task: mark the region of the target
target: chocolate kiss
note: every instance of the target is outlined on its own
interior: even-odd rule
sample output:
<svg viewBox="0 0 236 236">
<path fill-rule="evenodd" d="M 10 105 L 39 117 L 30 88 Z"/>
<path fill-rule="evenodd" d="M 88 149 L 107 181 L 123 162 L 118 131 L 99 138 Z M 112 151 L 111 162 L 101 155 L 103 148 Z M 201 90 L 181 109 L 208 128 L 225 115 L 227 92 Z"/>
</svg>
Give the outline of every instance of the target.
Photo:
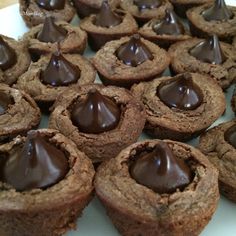
<svg viewBox="0 0 236 236">
<path fill-rule="evenodd" d="M 228 20 L 234 17 L 232 16 L 234 15 L 232 11 L 228 9 L 226 5 L 224 0 L 215 0 L 215 5 L 210 8 L 206 10 L 203 12 L 202 13 L 203 16 L 206 21 L 214 21 L 212 20 L 219 21 Z"/>
<path fill-rule="evenodd" d="M 122 19 L 112 11 L 108 3 L 108 1 L 103 1 L 102 4 L 100 11 L 96 16 L 95 23 L 95 25 L 108 28 L 113 27 L 120 24 L 122 21 Z"/>
<path fill-rule="evenodd" d="M 165 18 L 159 23 L 153 25 L 153 29 L 156 34 L 161 35 L 165 34 L 168 35 L 177 35 L 184 34 L 184 28 L 182 24 L 172 9 L 168 9 L 164 12 L 166 12 Z"/>
<path fill-rule="evenodd" d="M 63 9 L 65 5 L 65 0 L 36 0 L 37 5 L 42 8 L 48 10 L 56 10 Z"/>
<path fill-rule="evenodd" d="M 236 148 L 236 125 L 231 126 L 228 130 L 227 129 L 224 135 L 225 140 L 235 148 Z"/>
<path fill-rule="evenodd" d="M 46 84 L 50 84 L 52 86 L 65 86 L 77 82 L 80 76 L 80 72 L 79 68 L 78 68 L 67 60 L 60 52 L 58 52 L 52 54 L 50 61 L 48 65 L 45 70 L 41 72 L 40 78 L 42 82 Z"/>
<path fill-rule="evenodd" d="M 54 22 L 54 21 L 53 17 L 46 17 L 44 23 L 42 30 L 39 32 L 37 38 L 39 41 L 48 43 L 48 42 L 52 43 L 59 42 L 63 40 L 64 40 L 67 35 L 67 31 L 61 27 L 56 25 Z"/>
<path fill-rule="evenodd" d="M 81 132 L 97 134 L 114 129 L 118 125 L 120 118 L 120 110 L 118 106 L 109 98 L 104 96 L 98 91 L 95 89 L 89 90 L 89 92 L 85 100 L 79 102 L 75 104 L 72 110 L 71 117 L 73 124 L 78 127 Z"/>
<path fill-rule="evenodd" d="M 116 52 L 118 59 L 122 60 L 124 64 L 135 67 L 141 64 L 147 60 L 151 60 L 154 58 L 152 54 L 145 44 L 141 42 L 139 34 L 134 34 L 130 39 L 130 40 L 119 47 Z"/>
<path fill-rule="evenodd" d="M 213 64 L 221 64 L 227 59 L 225 55 L 223 53 L 220 46 L 218 37 L 215 35 L 213 35 L 213 36 L 207 39 L 206 39 L 193 47 L 194 48 L 190 49 L 189 53 L 196 58 L 201 61 Z"/>
<path fill-rule="evenodd" d="M 183 110 L 193 110 L 197 108 L 202 102 L 203 101 L 203 97 L 202 93 L 200 89 L 192 80 L 191 75 L 186 73 L 182 75 L 175 77 L 167 82 L 168 83 L 161 83 L 157 89 L 157 95 L 163 103 L 169 107 L 173 108 L 171 107 L 177 108 Z"/>
<path fill-rule="evenodd" d="M 192 174 L 190 169 L 184 161 L 178 158 L 174 155 L 172 151 L 167 144 L 161 141 L 156 146 L 154 150 L 148 154 L 142 155 L 130 166 L 130 171 L 131 177 L 141 184 L 147 187 L 160 194 L 167 193 L 172 193 L 179 189 L 181 190 L 185 187 L 191 182 L 192 178 Z"/>
<path fill-rule="evenodd" d="M 47 141 L 36 131 L 29 131 L 26 140 L 24 147 L 9 156 L 6 161 L 1 167 L 0 172 L 0 179 L 5 182 L 11 185 L 18 191 L 23 191 L 38 188 L 44 189 L 57 183 L 64 178 L 67 173 L 69 168 L 67 159 L 64 153 L 53 145 Z"/>
<path fill-rule="evenodd" d="M 151 9 L 157 8 L 161 5 L 161 1 L 159 0 L 134 0 L 134 4 L 140 9 L 138 10 Z"/>
<path fill-rule="evenodd" d="M 6 70 L 13 66 L 16 63 L 17 59 L 16 59 L 17 57 L 15 52 L 3 39 L 1 35 L 0 37 L 0 69 L 2 70 Z"/>
<path fill-rule="evenodd" d="M 9 106 L 10 105 L 14 104 L 14 102 L 11 96 L 7 94 L 2 92 L 1 90 L 0 92 L 0 115 L 3 115 L 5 113 Z"/>
</svg>

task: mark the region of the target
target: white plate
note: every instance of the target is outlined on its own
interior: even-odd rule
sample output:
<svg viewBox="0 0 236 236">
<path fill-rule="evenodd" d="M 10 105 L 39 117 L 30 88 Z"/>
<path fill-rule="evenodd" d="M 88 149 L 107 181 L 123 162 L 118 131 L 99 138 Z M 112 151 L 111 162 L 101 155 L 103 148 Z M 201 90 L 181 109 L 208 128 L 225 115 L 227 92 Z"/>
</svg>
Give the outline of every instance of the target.
<svg viewBox="0 0 236 236">
<path fill-rule="evenodd" d="M 76 231 L 69 231 L 65 236 L 119 236 L 119 234 L 113 226 L 111 222 L 107 216 L 104 209 L 96 198 L 95 198 L 84 211 L 82 217 L 78 221 L 78 227 Z M 236 205 L 223 197 L 222 196 L 217 210 L 210 222 L 201 234 L 201 236 L 236 236 Z M 18 8 L 18 4 L 0 10 L 0 34 L 8 35 L 17 39 L 19 37 L 28 30 L 20 16 Z M 232 95 L 232 88 L 230 88 L 226 95 L 228 103 L 228 107 L 225 114 L 216 122 L 213 124 L 215 125 L 224 121 L 231 120 L 234 116 L 229 105 L 230 100 Z M 225 0 L 230 5 L 236 5 L 236 0 Z M 85 55 L 88 56 L 93 55 L 88 49 Z M 190 142 L 193 145 L 197 143 L 197 139 Z M 45 126 L 45 120 L 41 125 L 42 127 Z M 142 138 L 146 138 L 143 135 Z M 77 21 L 75 19 L 75 24 Z"/>
</svg>

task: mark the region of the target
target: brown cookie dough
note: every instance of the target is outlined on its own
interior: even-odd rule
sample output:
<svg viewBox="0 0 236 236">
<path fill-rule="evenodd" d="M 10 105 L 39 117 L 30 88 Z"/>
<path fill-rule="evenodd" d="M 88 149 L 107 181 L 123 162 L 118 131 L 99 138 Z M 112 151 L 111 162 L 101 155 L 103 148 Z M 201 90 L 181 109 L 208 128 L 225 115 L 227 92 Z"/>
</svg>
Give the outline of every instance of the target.
<svg viewBox="0 0 236 236">
<path fill-rule="evenodd" d="M 141 42 L 145 44 L 151 52 L 154 58 L 153 60 L 147 60 L 141 64 L 135 67 L 126 65 L 120 60 L 119 60 L 115 54 L 116 50 L 123 44 L 129 41 L 130 39 L 129 37 L 125 37 L 118 40 L 109 42 L 101 49 L 96 53 L 92 60 L 93 63 L 98 72 L 99 75 L 104 84 L 114 85 L 119 86 L 129 87 L 135 83 L 150 80 L 157 76 L 162 74 L 163 72 L 168 66 L 170 62 L 170 58 L 165 50 L 160 48 L 156 45 L 149 41 L 141 38 Z"/>
<path fill-rule="evenodd" d="M 171 9 L 173 8 L 171 4 L 168 0 L 163 0 L 161 1 L 161 5 L 159 7 L 151 9 L 147 9 L 139 10 L 138 6 L 134 4 L 133 0 L 124 0 L 126 1 L 121 1 L 120 6 L 123 10 L 128 12 L 132 15 L 133 15 L 139 24 L 141 24 L 145 23 L 154 18 L 156 18 L 163 17 L 165 14 L 165 10 L 167 9 Z"/>
<path fill-rule="evenodd" d="M 170 0 L 170 1 L 174 7 L 175 12 L 180 16 L 185 18 L 186 16 L 186 11 L 191 8 L 197 6 L 207 3 L 210 3 L 214 1 L 215 0 Z"/>
<path fill-rule="evenodd" d="M 232 120 L 232 121 L 221 124 L 209 130 L 200 136 L 199 146 L 198 147 L 208 158 L 215 166 L 219 171 L 219 186 L 221 193 L 231 200 L 236 202 L 236 171 L 235 167 L 236 155 L 236 150 L 234 146 L 229 143 L 225 140 L 225 133 L 228 129 L 236 124 L 236 120 Z"/>
<path fill-rule="evenodd" d="M 49 127 L 56 129 L 74 141 L 77 145 L 77 147 L 89 156 L 93 163 L 98 163 L 110 159 L 118 154 L 121 150 L 137 140 L 143 129 L 145 121 L 145 111 L 143 105 L 134 98 L 130 93 L 130 92 L 124 89 L 110 86 L 106 87 L 96 84 L 94 84 L 70 89 L 64 92 L 57 100 L 49 120 Z M 121 116 L 117 127 L 109 131 L 97 134 L 89 134 L 81 132 L 76 126 L 74 126 L 71 120 L 71 107 L 78 98 L 84 99 L 90 90 L 95 88 L 102 94 L 113 100 L 121 108 Z"/>
<path fill-rule="evenodd" d="M 0 35 L 12 50 L 13 49 L 16 55 L 16 63 L 9 68 L 5 70 L 0 69 L 0 83 L 4 83 L 10 85 L 11 85 L 16 82 L 19 76 L 23 74 L 28 68 L 31 61 L 30 56 L 27 49 L 27 44 L 26 42 L 22 40 L 16 41 L 15 39 L 2 35 Z"/>
<path fill-rule="evenodd" d="M 51 55 L 43 56 L 38 62 L 32 63 L 28 71 L 19 78 L 15 86 L 20 89 L 30 94 L 36 102 L 43 104 L 47 104 L 51 105 L 55 101 L 59 94 L 66 90 L 69 86 L 70 87 L 92 83 L 93 83 L 95 79 L 96 73 L 94 69 L 89 60 L 77 54 L 63 54 L 64 57 L 71 63 L 77 67 L 80 71 L 80 76 L 76 84 L 72 84 L 67 86 L 53 86 L 45 84 L 40 80 L 41 71 L 45 69 L 50 61 Z"/>
<path fill-rule="evenodd" d="M 131 90 L 134 96 L 144 103 L 147 115 L 147 119 L 145 127 L 145 131 L 149 134 L 160 139 L 168 138 L 168 139 L 185 141 L 190 139 L 202 132 L 207 128 L 222 115 L 226 107 L 226 103 L 224 94 L 214 79 L 200 74 L 192 73 L 185 75 L 191 77 L 193 82 L 199 87 L 203 97 L 202 103 L 198 107 L 193 110 L 184 110 L 168 106 L 161 100 L 157 94 L 157 88 L 163 84 L 174 79 L 176 77 L 161 77 L 149 82 L 141 83 L 133 86 Z"/>
<path fill-rule="evenodd" d="M 92 15 L 82 21 L 81 21 L 80 25 L 81 29 L 85 30 L 88 34 L 88 41 L 90 46 L 92 50 L 96 51 L 100 49 L 105 43 L 113 40 L 117 40 L 125 36 L 129 36 L 137 32 L 138 28 L 137 24 L 133 17 L 128 13 L 122 16 L 122 20 L 121 24 L 118 25 L 113 27 L 108 28 L 104 27 L 96 26 L 94 23 L 96 15 Z"/>
<path fill-rule="evenodd" d="M 51 10 L 46 10 L 42 8 L 37 5 L 36 1 L 32 0 L 19 0 L 20 8 L 20 13 L 23 19 L 28 27 L 32 27 L 37 25 L 43 23 L 46 16 L 53 16 L 55 19 L 64 21 L 69 22 L 71 21 L 74 16 L 75 12 L 74 8 L 73 8 L 70 0 L 65 0 L 65 4 L 63 9 Z"/>
<path fill-rule="evenodd" d="M 212 6 L 212 4 L 206 4 L 201 6 L 188 10 L 186 14 L 190 24 L 190 30 L 192 34 L 193 35 L 200 38 L 211 36 L 211 35 L 216 34 L 221 40 L 229 42 L 233 39 L 231 38 L 236 35 L 236 7 L 231 6 L 227 6 L 233 13 L 234 15 L 232 19 L 223 21 L 206 21 L 202 15 L 200 14 L 204 11 Z"/>
<path fill-rule="evenodd" d="M 61 41 L 60 42 L 60 48 L 61 52 L 66 53 L 76 53 L 83 54 L 87 44 L 87 34 L 83 31 L 77 26 L 73 26 L 68 23 L 63 21 L 58 21 L 60 22 L 55 22 L 56 25 L 60 26 L 67 31 L 67 35 L 65 39 Z M 57 42 L 53 43 L 42 42 L 38 39 L 37 38 L 38 33 L 40 32 L 44 24 L 40 24 L 30 29 L 30 31 L 24 34 L 23 39 L 28 42 L 28 48 L 30 53 L 34 56 L 38 57 L 43 54 L 45 54 L 56 51 L 58 47 L 58 43 Z"/>
<path fill-rule="evenodd" d="M 104 0 L 72 0 L 77 11 L 78 16 L 81 18 L 87 17 L 88 16 L 92 14 L 98 13 L 99 10 L 103 1 Z M 121 0 L 108 0 L 109 4 L 112 8 L 116 8 L 119 5 L 120 1 Z"/>
<path fill-rule="evenodd" d="M 37 131 L 41 134 L 52 144 L 65 153 L 68 159 L 69 169 L 64 179 L 54 185 L 43 190 L 39 188 L 21 192 L 17 191 L 10 185 L 0 181 L 0 234 L 8 236 L 12 235 L 37 236 L 47 235 L 56 236 L 62 235 L 70 229 L 75 229 L 77 218 L 81 215 L 83 210 L 92 198 L 94 169 L 91 162 L 84 153 L 78 150 L 73 142 L 55 130 L 42 129 Z M 0 161 L 25 143 L 25 137 L 19 136 L 10 142 L 0 145 Z"/>
<path fill-rule="evenodd" d="M 121 235 L 127 235 L 131 236 L 140 235 L 160 236 L 173 235 L 199 235 L 211 218 L 216 209 L 219 196 L 218 185 L 217 181 L 218 173 L 214 167 L 200 151 L 190 146 L 185 144 L 167 140 L 165 141 L 177 157 L 185 161 L 194 173 L 194 177 L 191 183 L 185 187 L 182 191 L 178 190 L 171 194 L 160 194 L 136 182 L 130 175 L 129 168 L 131 160 L 136 158 L 137 154 L 142 151 L 151 150 L 159 143 L 159 140 L 147 140 L 142 142 L 136 143 L 123 150 L 117 157 L 101 165 L 98 170 L 95 179 L 95 188 L 97 195 L 105 207 L 109 216 Z"/>
<path fill-rule="evenodd" d="M 163 15 L 162 17 L 153 19 L 147 23 L 142 27 L 139 30 L 139 34 L 146 39 L 164 48 L 169 48 L 170 45 L 179 41 L 181 41 L 186 40 L 191 38 L 190 34 L 186 28 L 185 26 L 185 32 L 184 34 L 176 35 L 169 35 L 165 34 L 161 35 L 156 34 L 156 33 L 153 29 L 153 25 L 157 24 L 159 22 L 163 19 Z"/>
<path fill-rule="evenodd" d="M 6 139 L 10 139 L 14 137 L 19 134 L 23 135 L 29 130 L 37 127 L 40 121 L 40 111 L 33 99 L 27 94 L 17 89 L 11 88 L 7 85 L 3 84 L 0 84 L 0 92 L 1 96 L 0 101 L 4 96 L 11 101 L 6 110 L 6 111 L 0 114 L 0 143 Z"/>
<path fill-rule="evenodd" d="M 226 57 L 226 61 L 221 64 L 212 64 L 203 62 L 190 55 L 189 50 L 202 41 L 202 39 L 198 39 L 190 39 L 183 42 L 179 42 L 172 45 L 168 51 L 171 57 L 171 68 L 174 73 L 194 72 L 208 75 L 215 78 L 219 85 L 224 89 L 228 88 L 231 84 L 236 78 L 236 57 L 233 46 L 222 42 L 220 42 L 221 49 Z"/>
</svg>

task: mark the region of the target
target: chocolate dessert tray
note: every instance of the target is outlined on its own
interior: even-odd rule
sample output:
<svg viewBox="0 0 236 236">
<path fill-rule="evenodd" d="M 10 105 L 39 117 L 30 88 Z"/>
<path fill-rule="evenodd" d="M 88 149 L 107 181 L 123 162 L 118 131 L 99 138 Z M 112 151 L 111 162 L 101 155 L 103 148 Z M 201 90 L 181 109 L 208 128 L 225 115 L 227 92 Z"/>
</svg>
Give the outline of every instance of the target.
<svg viewBox="0 0 236 236">
<path fill-rule="evenodd" d="M 97 198 L 95 196 L 93 200 L 84 211 L 82 217 L 78 219 L 77 230 L 68 232 L 66 236 L 114 236 L 118 236 L 119 234 L 107 216 L 105 210 Z M 236 226 L 235 222 L 236 218 L 236 204 L 226 199 L 222 195 L 216 212 L 210 222 L 206 227 L 201 234 L 201 236 L 220 236 L 224 235 L 229 236 L 236 236 Z M 22 36 L 28 30 L 19 13 L 19 4 L 14 5 L 1 10 L 0 11 L 0 34 L 12 37 L 16 39 Z M 227 102 L 227 108 L 223 116 L 216 121 L 212 126 L 214 126 L 220 123 L 232 120 L 235 116 L 231 109 L 230 102 L 235 85 L 233 85 L 225 91 Z M 47 127 L 48 117 L 44 114 L 40 124 L 40 128 Z M 87 48 L 84 54 L 88 58 L 93 56 L 94 54 L 87 46 Z M 236 6 L 236 0 L 226 0 L 226 4 Z M 198 138 L 192 140 L 187 143 L 195 146 L 198 144 Z M 74 25 L 78 25 L 79 20 L 76 16 L 71 23 Z M 139 140 L 151 138 L 142 133 Z M 164 75 L 169 75 L 169 71 L 165 71 Z M 96 82 L 101 83 L 99 79 L 97 78 Z"/>
</svg>

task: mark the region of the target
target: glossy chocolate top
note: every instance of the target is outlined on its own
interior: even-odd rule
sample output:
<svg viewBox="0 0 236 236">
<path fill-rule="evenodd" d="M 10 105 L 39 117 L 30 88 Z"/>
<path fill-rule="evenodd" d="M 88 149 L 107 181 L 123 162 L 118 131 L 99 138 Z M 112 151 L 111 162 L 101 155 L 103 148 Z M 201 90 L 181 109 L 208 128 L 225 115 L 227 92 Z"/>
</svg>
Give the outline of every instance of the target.
<svg viewBox="0 0 236 236">
<path fill-rule="evenodd" d="M 86 133 L 98 134 L 104 132 L 111 130 L 117 127 L 120 119 L 120 113 L 121 113 L 120 109 L 115 102 L 109 98 L 103 95 L 96 89 L 91 89 L 85 99 L 81 101 L 79 101 L 73 106 L 71 114 L 71 118 L 74 125 L 78 127 L 81 132 Z"/>
<path fill-rule="evenodd" d="M 231 126 L 229 129 L 227 129 L 224 135 L 225 140 L 235 148 L 236 148 L 236 125 Z"/>
<path fill-rule="evenodd" d="M 39 188 L 44 189 L 53 185 L 57 183 L 64 178 L 67 173 L 69 169 L 68 161 L 64 153 L 54 145 L 44 138 L 39 132 L 35 131 L 29 131 L 24 146 L 20 148 L 13 153 L 9 154 L 4 163 L 0 168 L 0 180 L 11 185 L 18 191 L 22 191 L 34 189 Z"/>
<path fill-rule="evenodd" d="M 13 99 L 10 95 L 11 94 L 7 94 L 2 91 L 0 91 L 0 115 L 2 115 L 6 112 L 9 107 L 9 106 L 14 104 L 14 100 Z"/>
<path fill-rule="evenodd" d="M 120 24 L 122 22 L 122 18 L 113 12 L 111 8 L 108 3 L 108 1 L 103 1 L 102 4 L 100 11 L 96 16 L 94 24 L 98 26 L 104 27 L 108 28 L 113 27 Z"/>
<path fill-rule="evenodd" d="M 209 38 L 204 40 L 196 45 L 189 51 L 190 55 L 194 56 L 197 59 L 201 61 L 213 64 L 221 64 L 227 59 L 222 50 L 221 49 L 221 48 L 218 37 L 215 35 L 213 35 L 213 36 Z"/>
<path fill-rule="evenodd" d="M 233 18 L 234 15 L 232 11 L 229 9 L 227 7 L 224 0 L 215 0 L 215 4 L 213 6 L 206 10 L 202 12 L 202 15 L 206 21 L 226 21 Z"/>
<path fill-rule="evenodd" d="M 157 22 L 157 23 L 153 25 L 153 30 L 156 34 L 161 35 L 165 35 L 163 34 L 170 35 L 180 35 L 185 33 L 184 27 L 172 9 L 168 9 L 164 12 L 166 12 L 165 18 L 160 22 Z"/>
<path fill-rule="evenodd" d="M 172 79 L 166 82 L 161 83 L 158 87 L 157 90 L 157 95 L 163 103 L 169 107 L 171 107 L 183 110 L 193 110 L 195 109 L 202 104 L 203 100 L 203 95 L 199 87 L 194 83 L 192 79 L 191 74 L 186 73 L 175 77 Z"/>
<path fill-rule="evenodd" d="M 41 71 L 40 78 L 40 79 L 44 84 L 48 84 L 52 86 L 66 86 L 70 84 L 76 83 L 80 77 L 80 69 L 67 60 L 60 52 L 57 52 L 52 54 L 50 61 L 45 70 Z"/>
<path fill-rule="evenodd" d="M 135 67 L 141 64 L 147 60 L 153 60 L 154 57 L 148 47 L 142 42 L 139 34 L 134 34 L 130 39 L 129 41 L 123 44 L 117 49 L 116 54 L 119 60 L 123 61 L 123 63 L 129 66 Z"/>
<path fill-rule="evenodd" d="M 8 44 L 3 38 L 4 37 L 0 36 L 0 69 L 2 70 L 6 70 L 13 66 L 17 61 L 17 56 L 15 52 Z"/>
<path fill-rule="evenodd" d="M 36 0 L 36 2 L 39 7 L 44 9 L 47 10 L 51 11 L 52 10 L 60 10 L 64 8 L 65 4 L 65 0 Z"/>
<path fill-rule="evenodd" d="M 173 193 L 178 189 L 183 190 L 192 180 L 193 176 L 190 169 L 186 163 L 182 160 L 176 157 L 168 145 L 164 142 L 160 141 L 152 152 L 141 154 L 130 167 L 130 173 L 131 177 L 141 184 L 147 187 L 160 194 L 167 193 Z"/>
<path fill-rule="evenodd" d="M 134 4 L 137 6 L 140 11 L 143 10 L 148 9 L 152 9 L 157 8 L 162 4 L 160 0 L 134 0 Z"/>
<path fill-rule="evenodd" d="M 37 39 L 42 42 L 51 43 L 59 42 L 65 39 L 67 35 L 67 31 L 63 28 L 61 26 L 57 26 L 54 22 L 54 18 L 52 17 L 46 17 L 44 22 L 42 30 L 38 33 Z"/>
</svg>

